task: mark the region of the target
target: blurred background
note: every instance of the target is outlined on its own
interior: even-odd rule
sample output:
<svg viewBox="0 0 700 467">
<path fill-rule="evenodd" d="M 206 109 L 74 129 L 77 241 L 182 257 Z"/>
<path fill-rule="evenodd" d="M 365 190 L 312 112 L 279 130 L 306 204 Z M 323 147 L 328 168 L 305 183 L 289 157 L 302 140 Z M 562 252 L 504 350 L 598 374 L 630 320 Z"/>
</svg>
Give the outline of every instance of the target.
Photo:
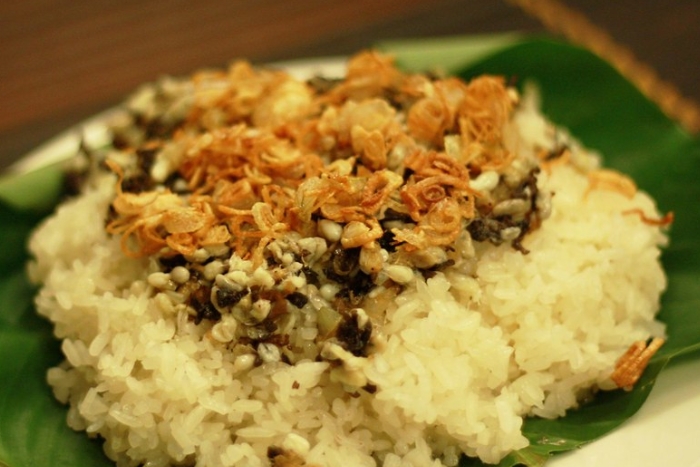
<svg viewBox="0 0 700 467">
<path fill-rule="evenodd" d="M 166 74 L 183 75 L 202 67 L 222 66 L 241 56 L 256 63 L 312 57 L 349 54 L 383 40 L 517 31 L 560 34 L 566 24 L 547 23 L 531 14 L 550 0 L 509 1 L 503 0 L 121 0 L 25 0 L 0 2 L 0 170 L 4 168 L 47 139 L 86 118 L 119 102 L 140 83 Z M 557 0 L 553 2 L 582 15 L 652 68 L 662 79 L 673 84 L 683 96 L 700 102 L 700 45 L 700 0 Z"/>
</svg>

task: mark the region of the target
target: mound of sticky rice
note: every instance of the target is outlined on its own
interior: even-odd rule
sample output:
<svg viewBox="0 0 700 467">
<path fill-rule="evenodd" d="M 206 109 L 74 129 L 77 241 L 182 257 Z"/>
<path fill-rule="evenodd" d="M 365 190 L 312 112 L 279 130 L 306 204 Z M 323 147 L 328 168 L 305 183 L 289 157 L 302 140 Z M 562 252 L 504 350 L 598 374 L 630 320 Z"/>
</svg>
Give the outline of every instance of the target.
<svg viewBox="0 0 700 467">
<path fill-rule="evenodd" d="M 120 466 L 454 466 L 464 454 L 492 463 L 529 443 L 521 431 L 524 417 L 560 417 L 596 392 L 634 384 L 620 368 L 629 347 L 665 333 L 655 316 L 666 280 L 658 258 L 665 239 L 654 202 L 623 175 L 598 167 L 598 160 L 495 77 L 481 77 L 467 83 L 455 79 L 403 74 L 386 57 L 366 52 L 350 59 L 347 78 L 298 80 L 285 73 L 238 62 L 225 71 L 206 71 L 187 79 L 167 79 L 137 91 L 111 123 L 113 141 L 109 149 L 83 149 L 80 192 L 63 202 L 32 236 L 30 274 L 41 287 L 36 300 L 38 311 L 52 322 L 66 360 L 47 374 L 57 400 L 69 405 L 67 420 L 72 428 L 103 439 L 105 453 Z"/>
</svg>

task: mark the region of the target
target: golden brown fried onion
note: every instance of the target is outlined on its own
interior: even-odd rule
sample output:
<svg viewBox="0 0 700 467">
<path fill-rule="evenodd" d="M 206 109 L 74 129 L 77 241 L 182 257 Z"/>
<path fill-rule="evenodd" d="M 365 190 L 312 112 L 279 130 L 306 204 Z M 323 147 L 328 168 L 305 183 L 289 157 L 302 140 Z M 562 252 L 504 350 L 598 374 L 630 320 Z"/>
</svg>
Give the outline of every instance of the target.
<svg viewBox="0 0 700 467">
<path fill-rule="evenodd" d="M 513 110 L 515 99 L 501 77 L 482 76 L 467 83 L 455 78 L 439 79 L 398 71 L 390 57 L 367 51 L 349 59 L 347 77 L 323 90 L 293 79 L 284 72 L 255 68 L 246 62 L 236 62 L 225 72 L 203 72 L 192 77 L 196 100 L 182 126 L 171 137 L 185 148 L 176 174 L 186 185 L 186 194 L 176 194 L 166 186 L 136 194 L 122 191 L 123 169 L 113 161 L 109 167 L 120 176 L 108 231 L 122 236 L 122 247 L 129 256 L 189 254 L 204 246 L 227 245 L 243 257 L 262 262 L 265 245 L 291 231 L 307 236 L 317 235 L 317 222 L 326 219 L 342 225 L 341 245 L 345 248 L 362 247 L 368 270 L 376 269 L 379 239 L 386 233 L 381 221 L 387 209 L 406 215 L 410 222 L 390 227 L 394 247 L 411 250 L 450 245 L 476 216 L 475 199 L 480 194 L 469 187 L 470 171 L 503 170 L 514 157 L 503 147 L 503 130 Z M 443 139 L 451 134 L 458 138 L 457 152 L 446 153 Z M 165 141 L 148 141 L 153 147 L 162 147 Z"/>
</svg>

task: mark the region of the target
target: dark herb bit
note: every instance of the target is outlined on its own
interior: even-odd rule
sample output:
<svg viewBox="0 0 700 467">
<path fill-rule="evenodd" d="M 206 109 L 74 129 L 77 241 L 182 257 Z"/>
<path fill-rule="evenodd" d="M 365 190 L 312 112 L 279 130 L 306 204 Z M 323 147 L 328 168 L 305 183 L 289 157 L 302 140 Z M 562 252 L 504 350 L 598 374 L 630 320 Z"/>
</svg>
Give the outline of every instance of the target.
<svg viewBox="0 0 700 467">
<path fill-rule="evenodd" d="M 528 175 L 519 186 L 515 189 L 513 193 L 513 197 L 516 198 L 526 199 L 531 201 L 531 207 L 534 209 L 537 196 L 538 192 L 537 181 L 537 176 L 540 170 L 541 169 L 537 168 L 530 171 Z"/>
<path fill-rule="evenodd" d="M 257 347 L 257 344 L 264 342 L 270 342 L 282 347 L 288 343 L 289 336 L 287 335 L 275 334 L 278 328 L 274 321 L 268 317 L 257 325 L 253 326 L 248 326 L 245 330 L 247 339 L 244 339 L 240 342 L 245 342 L 247 341 Z"/>
<path fill-rule="evenodd" d="M 327 78 L 320 76 L 316 76 L 307 80 L 307 84 L 313 88 L 316 92 L 320 94 L 324 94 L 330 91 L 337 85 L 342 82 L 342 79 L 334 78 Z"/>
<path fill-rule="evenodd" d="M 286 451 L 282 448 L 277 446 L 271 445 L 267 447 L 267 455 L 268 459 L 272 460 L 277 457 L 283 455 Z"/>
<path fill-rule="evenodd" d="M 375 286 L 371 276 L 361 271 L 360 271 L 352 277 L 347 287 L 340 290 L 336 296 L 336 298 L 347 301 L 352 306 L 359 306 L 364 298 Z"/>
<path fill-rule="evenodd" d="M 152 147 L 143 147 L 136 149 L 135 153 L 137 157 L 138 164 L 138 168 L 145 174 L 149 173 L 155 161 L 155 158 L 159 148 L 157 145 Z"/>
<path fill-rule="evenodd" d="M 225 288 L 220 288 L 216 290 L 215 294 L 217 305 L 221 308 L 225 308 L 233 306 L 240 302 L 240 300 L 244 297 L 249 293 L 248 289 L 238 291 Z"/>
<path fill-rule="evenodd" d="M 210 299 L 211 292 L 211 288 L 207 285 L 197 282 L 195 283 L 191 281 L 187 284 L 191 284 L 192 290 L 187 303 L 190 306 L 196 311 L 195 324 L 199 324 L 204 320 L 215 321 L 219 321 L 222 317 L 220 312 L 215 308 Z"/>
<path fill-rule="evenodd" d="M 520 236 L 512 241 L 511 244 L 513 248 L 519 251 L 523 254 L 529 254 L 530 251 L 522 245 L 521 241 L 522 242 L 524 236 L 521 232 L 521 236 Z"/>
<path fill-rule="evenodd" d="M 415 97 L 408 95 L 404 93 L 399 89 L 393 88 L 385 88 L 383 91 L 383 96 L 390 105 L 396 109 L 400 111 L 407 109 L 416 101 Z"/>
<path fill-rule="evenodd" d="M 303 308 L 308 302 L 308 297 L 304 294 L 300 292 L 294 292 L 286 296 L 287 301 L 288 301 L 293 305 L 298 308 Z"/>
<path fill-rule="evenodd" d="M 396 250 L 396 246 L 394 242 L 395 234 L 389 230 L 384 230 L 383 234 L 378 240 L 379 245 L 388 252 L 391 253 Z"/>
<path fill-rule="evenodd" d="M 179 194 L 186 194 L 191 192 L 187 187 L 187 183 L 177 183 L 180 182 L 184 182 L 184 180 L 178 172 L 172 172 L 166 179 L 162 184 L 173 192 Z"/>
<path fill-rule="evenodd" d="M 438 272 L 455 264 L 455 261 L 452 259 L 448 259 L 448 260 L 430 267 L 425 269 L 419 269 L 423 276 L 426 280 L 436 276 Z"/>
<path fill-rule="evenodd" d="M 115 149 L 120 150 L 126 150 L 131 146 L 131 142 L 127 139 L 125 135 L 117 133 L 112 138 L 111 144 Z"/>
<path fill-rule="evenodd" d="M 212 303 L 207 301 L 203 303 L 199 302 L 193 302 L 192 305 L 196 312 L 195 324 L 199 324 L 204 320 L 215 321 L 219 321 L 222 317 L 220 312 L 212 305 Z"/>
<path fill-rule="evenodd" d="M 368 384 L 364 386 L 361 388 L 367 392 L 367 393 L 372 394 L 376 393 L 376 392 L 378 388 L 376 385 L 372 384 Z"/>
<path fill-rule="evenodd" d="M 81 192 L 83 184 L 86 178 L 85 172 L 76 170 L 70 170 L 65 173 L 63 179 L 63 183 L 64 193 L 69 196 L 73 196 L 77 195 Z"/>
<path fill-rule="evenodd" d="M 362 357 L 366 356 L 366 352 L 372 333 L 372 327 L 369 321 L 362 327 L 359 326 L 356 312 L 346 314 L 338 326 L 336 333 L 336 337 L 342 347 L 356 356 Z"/>
<path fill-rule="evenodd" d="M 121 187 L 124 192 L 135 193 L 139 193 L 150 190 L 152 187 L 152 182 L 151 177 L 144 173 L 139 173 L 124 179 L 121 184 Z"/>
<path fill-rule="evenodd" d="M 173 124 L 166 123 L 158 119 L 145 122 L 144 128 L 146 135 L 146 139 L 157 139 L 166 138 L 170 136 L 173 132 L 177 125 Z"/>
<path fill-rule="evenodd" d="M 173 269 L 178 266 L 186 266 L 187 262 L 186 258 L 182 255 L 178 254 L 178 255 L 169 256 L 165 257 L 160 257 L 158 260 L 163 268 L 164 272 L 169 272 Z"/>
<path fill-rule="evenodd" d="M 264 326 L 259 325 L 257 326 L 252 326 L 246 327 L 245 332 L 248 339 L 254 343 L 258 343 L 264 341 L 269 338 L 273 331 L 270 330 Z"/>
<path fill-rule="evenodd" d="M 407 223 L 413 222 L 409 214 L 397 211 L 391 208 L 387 208 L 384 212 L 382 217 L 381 222 L 394 221 L 399 221 Z"/>
<path fill-rule="evenodd" d="M 359 270 L 359 262 L 360 248 L 356 248 L 344 249 L 339 247 L 334 250 L 331 255 L 328 266 L 324 270 L 324 272 L 328 278 L 337 282 L 346 282 L 349 276 L 351 276 Z"/>
<path fill-rule="evenodd" d="M 486 217 L 488 218 L 478 218 L 469 223 L 467 230 L 470 234 L 473 240 L 480 242 L 489 241 L 494 244 L 498 245 L 503 242 L 500 231 L 509 226 L 496 219 Z"/>
<path fill-rule="evenodd" d="M 546 161 L 550 161 L 555 160 L 563 156 L 569 148 L 566 144 L 562 144 L 552 149 L 544 156 L 544 160 Z"/>
<path fill-rule="evenodd" d="M 304 266 L 301 270 L 303 273 L 306 279 L 307 283 L 309 283 L 313 285 L 318 286 L 320 285 L 319 275 L 309 267 L 308 266 Z"/>
</svg>

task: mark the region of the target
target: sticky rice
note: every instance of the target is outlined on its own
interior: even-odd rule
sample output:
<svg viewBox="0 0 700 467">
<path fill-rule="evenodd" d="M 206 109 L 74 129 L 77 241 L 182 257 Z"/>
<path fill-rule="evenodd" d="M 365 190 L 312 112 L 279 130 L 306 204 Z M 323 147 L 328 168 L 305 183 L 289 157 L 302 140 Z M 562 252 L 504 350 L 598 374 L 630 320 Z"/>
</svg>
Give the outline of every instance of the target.
<svg viewBox="0 0 700 467">
<path fill-rule="evenodd" d="M 114 138 L 110 148 L 82 151 L 78 194 L 67 199 L 32 235 L 30 275 L 41 287 L 36 300 L 38 312 L 52 322 L 66 360 L 47 374 L 57 400 L 68 405 L 68 426 L 104 440 L 104 452 L 120 466 L 455 466 L 463 454 L 491 463 L 529 444 L 521 431 L 524 417 L 561 417 L 598 391 L 635 384 L 619 363 L 631 345 L 664 335 L 664 325 L 654 319 L 666 281 L 658 258 L 666 239 L 653 200 L 623 175 L 599 168 L 599 158 L 543 118 L 534 102 L 521 98 L 498 77 L 482 77 L 470 82 L 400 73 L 386 57 L 368 52 L 351 58 L 346 80 L 297 80 L 280 71 L 254 68 L 240 61 L 224 72 L 202 72 L 189 79 L 167 79 L 139 90 L 110 124 Z"/>
</svg>

